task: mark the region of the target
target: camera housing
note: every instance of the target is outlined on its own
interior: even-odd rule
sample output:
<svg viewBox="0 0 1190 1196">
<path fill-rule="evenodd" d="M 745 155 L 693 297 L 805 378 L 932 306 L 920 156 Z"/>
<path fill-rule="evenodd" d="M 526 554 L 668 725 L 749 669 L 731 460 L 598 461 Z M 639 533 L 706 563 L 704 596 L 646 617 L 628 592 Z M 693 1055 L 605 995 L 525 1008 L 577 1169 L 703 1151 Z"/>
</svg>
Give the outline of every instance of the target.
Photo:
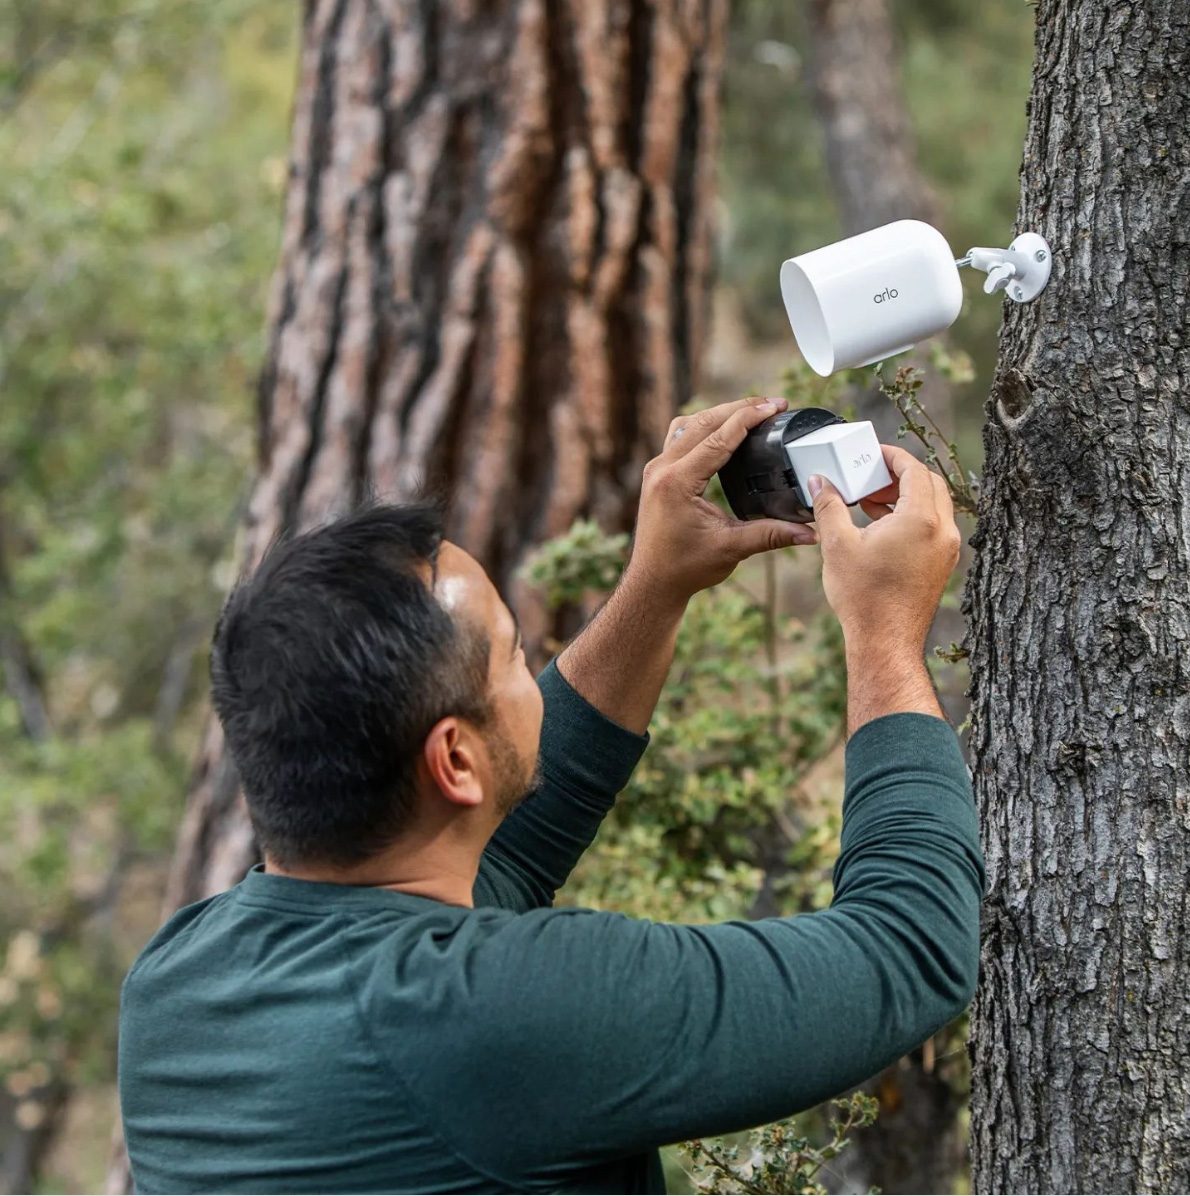
<svg viewBox="0 0 1190 1196">
<path fill-rule="evenodd" d="M 804 523 L 813 521 L 812 500 L 805 485 L 815 473 L 828 478 L 849 506 L 892 483 L 873 425 L 866 421 L 851 423 L 823 408 L 803 408 L 777 414 L 750 431 L 732 457 L 718 473 L 731 509 L 739 519 L 775 518 Z"/>
<path fill-rule="evenodd" d="M 822 376 L 880 361 L 912 348 L 915 344 L 946 329 L 958 316 L 964 299 L 958 269 L 967 265 L 988 275 L 983 290 L 990 295 L 1003 290 L 1011 301 L 1022 303 L 1035 299 L 1046 288 L 1052 268 L 1052 253 L 1045 239 L 1033 231 L 1017 236 L 1008 248 L 975 247 L 956 260 L 943 234 L 919 220 L 899 220 L 785 260 L 780 269 L 780 289 L 797 344 L 810 367 Z"/>
<path fill-rule="evenodd" d="M 798 347 L 813 370 L 823 376 L 883 360 L 912 348 L 915 344 L 948 328 L 961 311 L 963 292 L 954 256 L 941 232 L 918 220 L 900 220 L 784 261 L 780 271 L 781 292 Z"/>
<path fill-rule="evenodd" d="M 751 430 L 731 458 L 719 471 L 719 477 L 730 508 L 738 519 L 779 518 L 794 522 L 807 523 L 813 520 L 813 509 L 805 502 L 799 479 L 794 472 L 787 450 L 788 445 L 822 428 L 846 422 L 840 417 L 827 409 L 810 407 L 778 413 Z"/>
</svg>

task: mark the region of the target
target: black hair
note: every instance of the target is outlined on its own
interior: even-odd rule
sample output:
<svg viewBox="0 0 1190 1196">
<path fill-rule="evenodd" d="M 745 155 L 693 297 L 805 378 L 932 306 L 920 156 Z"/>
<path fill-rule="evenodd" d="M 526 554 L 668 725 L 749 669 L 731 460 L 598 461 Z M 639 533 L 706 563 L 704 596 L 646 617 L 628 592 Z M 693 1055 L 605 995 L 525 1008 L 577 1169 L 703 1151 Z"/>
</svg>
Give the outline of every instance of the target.
<svg viewBox="0 0 1190 1196">
<path fill-rule="evenodd" d="M 434 505 L 372 505 L 320 528 L 276 542 L 252 574 L 239 582 L 227 599 L 215 629 L 211 659 L 212 698 L 241 781 L 259 846 L 282 866 L 311 863 L 349 865 L 367 859 L 391 843 L 407 825 L 415 800 L 417 759 L 429 729 L 448 713 L 482 723 L 487 720 L 488 639 L 482 630 L 451 617 L 430 589 L 442 533 L 441 515 Z"/>
</svg>

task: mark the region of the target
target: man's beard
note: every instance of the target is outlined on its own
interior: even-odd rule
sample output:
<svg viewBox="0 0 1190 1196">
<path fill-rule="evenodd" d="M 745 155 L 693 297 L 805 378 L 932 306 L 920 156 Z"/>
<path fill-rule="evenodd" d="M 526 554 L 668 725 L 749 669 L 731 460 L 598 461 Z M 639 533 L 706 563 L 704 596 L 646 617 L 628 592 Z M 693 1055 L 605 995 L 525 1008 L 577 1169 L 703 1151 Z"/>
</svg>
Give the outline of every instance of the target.
<svg viewBox="0 0 1190 1196">
<path fill-rule="evenodd" d="M 487 745 L 493 768 L 495 787 L 495 805 L 501 817 L 505 817 L 524 801 L 538 786 L 540 779 L 537 759 L 527 762 L 521 759 L 503 723 L 498 721 L 492 728 L 488 738 Z"/>
</svg>

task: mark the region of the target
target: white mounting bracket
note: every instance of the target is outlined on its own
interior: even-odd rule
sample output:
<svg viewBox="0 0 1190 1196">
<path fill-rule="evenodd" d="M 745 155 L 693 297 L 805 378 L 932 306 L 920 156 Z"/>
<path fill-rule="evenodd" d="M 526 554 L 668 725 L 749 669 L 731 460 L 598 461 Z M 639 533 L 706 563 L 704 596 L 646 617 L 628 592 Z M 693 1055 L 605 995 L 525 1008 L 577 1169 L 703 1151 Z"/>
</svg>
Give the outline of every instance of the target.
<svg viewBox="0 0 1190 1196">
<path fill-rule="evenodd" d="M 975 247 L 955 263 L 959 267 L 967 266 L 984 271 L 987 275 L 983 290 L 990 295 L 1004 289 L 1009 298 L 1017 302 L 1027 302 L 1037 297 L 1048 283 L 1051 271 L 1052 257 L 1048 243 L 1038 233 L 1026 232 L 1015 238 L 1008 249 Z"/>
</svg>

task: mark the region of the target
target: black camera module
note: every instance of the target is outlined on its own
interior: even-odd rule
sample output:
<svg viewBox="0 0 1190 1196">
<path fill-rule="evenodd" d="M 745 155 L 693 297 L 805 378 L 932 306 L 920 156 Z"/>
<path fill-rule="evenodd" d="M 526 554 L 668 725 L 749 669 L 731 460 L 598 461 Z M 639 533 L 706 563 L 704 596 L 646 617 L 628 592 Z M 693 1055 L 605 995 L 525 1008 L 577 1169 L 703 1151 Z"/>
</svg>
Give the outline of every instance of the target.
<svg viewBox="0 0 1190 1196">
<path fill-rule="evenodd" d="M 738 519 L 776 518 L 802 523 L 813 522 L 812 505 L 792 467 L 787 450 L 788 445 L 824 427 L 847 422 L 833 412 L 819 408 L 804 408 L 778 413 L 751 430 L 731 458 L 719 471 L 719 478 L 731 509 Z"/>
</svg>

